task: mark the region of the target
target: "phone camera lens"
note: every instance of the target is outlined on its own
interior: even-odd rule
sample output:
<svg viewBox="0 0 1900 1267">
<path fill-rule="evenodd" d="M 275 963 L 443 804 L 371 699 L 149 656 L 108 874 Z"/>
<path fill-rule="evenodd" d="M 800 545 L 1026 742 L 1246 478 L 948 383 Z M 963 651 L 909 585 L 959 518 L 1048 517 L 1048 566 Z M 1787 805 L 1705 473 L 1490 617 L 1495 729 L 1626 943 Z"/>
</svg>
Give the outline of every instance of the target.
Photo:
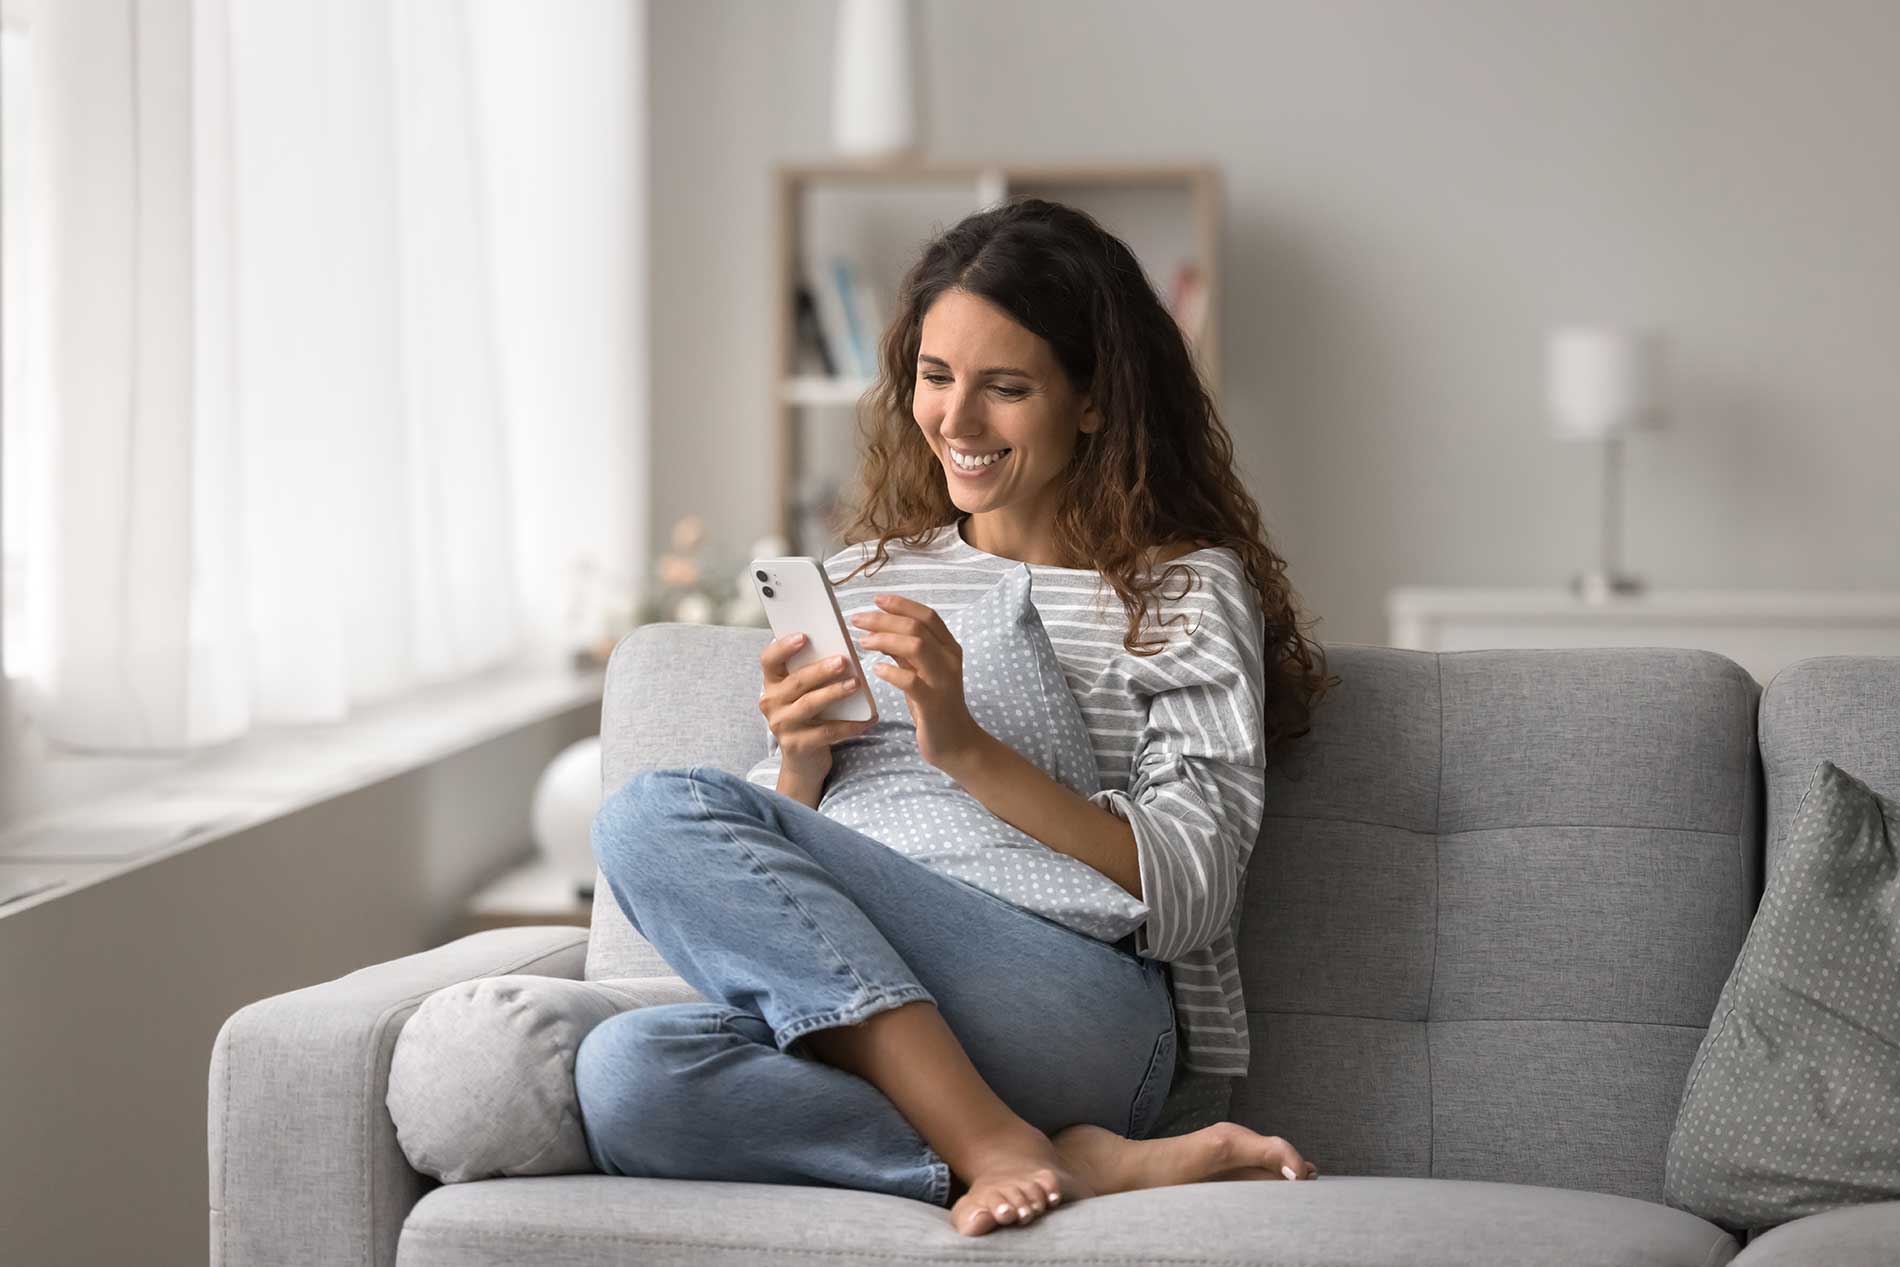
<svg viewBox="0 0 1900 1267">
<path fill-rule="evenodd" d="M 763 582 L 768 581 L 768 576 L 766 572 L 762 570 L 755 570 L 755 576 L 758 581 Z"/>
<path fill-rule="evenodd" d="M 762 590 L 763 596 L 768 599 L 774 596 L 774 590 L 769 586 L 765 586 Z"/>
</svg>

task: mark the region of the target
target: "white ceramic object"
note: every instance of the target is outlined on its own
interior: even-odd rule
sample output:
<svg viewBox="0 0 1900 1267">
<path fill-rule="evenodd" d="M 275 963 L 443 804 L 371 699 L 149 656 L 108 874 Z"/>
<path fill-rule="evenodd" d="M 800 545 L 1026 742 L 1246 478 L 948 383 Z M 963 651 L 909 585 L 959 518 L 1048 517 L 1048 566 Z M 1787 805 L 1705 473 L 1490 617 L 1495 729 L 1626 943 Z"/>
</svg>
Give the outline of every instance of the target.
<svg viewBox="0 0 1900 1267">
<path fill-rule="evenodd" d="M 598 735 L 572 743 L 551 761 L 537 782 L 531 809 L 531 824 L 536 844 L 550 864 L 582 886 L 592 884 L 597 869 L 590 842 L 590 827 L 603 799 L 601 784 L 601 745 Z"/>
<path fill-rule="evenodd" d="M 837 17 L 832 109 L 833 144 L 840 154 L 871 158 L 893 158 L 916 149 L 918 138 L 916 99 L 911 32 L 911 0 L 840 0 Z"/>
</svg>

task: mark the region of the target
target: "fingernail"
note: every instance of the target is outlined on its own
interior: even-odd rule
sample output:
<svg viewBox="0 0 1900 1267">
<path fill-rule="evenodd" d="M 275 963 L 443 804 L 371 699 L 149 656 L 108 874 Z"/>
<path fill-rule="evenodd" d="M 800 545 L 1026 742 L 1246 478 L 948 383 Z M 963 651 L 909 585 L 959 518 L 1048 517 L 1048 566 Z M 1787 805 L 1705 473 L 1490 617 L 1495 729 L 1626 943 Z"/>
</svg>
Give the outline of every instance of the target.
<svg viewBox="0 0 1900 1267">
<path fill-rule="evenodd" d="M 786 644 L 795 646 L 803 643 L 806 637 L 801 633 L 789 636 L 786 640 Z"/>
<path fill-rule="evenodd" d="M 1297 1176 L 1290 1166 L 1283 1166 L 1282 1171 L 1286 1179 L 1297 1181 Z"/>
<path fill-rule="evenodd" d="M 1061 1199 L 1061 1195 L 1059 1194 L 1051 1194 L 1048 1199 L 1050 1205 L 1058 1204 Z"/>
</svg>

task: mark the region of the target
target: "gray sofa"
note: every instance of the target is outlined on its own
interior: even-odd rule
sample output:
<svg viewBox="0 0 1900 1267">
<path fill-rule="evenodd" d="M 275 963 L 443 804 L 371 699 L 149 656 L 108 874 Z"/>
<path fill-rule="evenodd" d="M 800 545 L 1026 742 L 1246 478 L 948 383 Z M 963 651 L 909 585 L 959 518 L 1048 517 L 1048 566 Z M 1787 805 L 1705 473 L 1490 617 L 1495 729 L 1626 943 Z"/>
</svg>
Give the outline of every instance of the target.
<svg viewBox="0 0 1900 1267">
<path fill-rule="evenodd" d="M 1686 1074 L 1760 896 L 1764 871 L 1815 761 L 1825 756 L 1885 793 L 1900 792 L 1900 658 L 1820 657 L 1786 668 L 1764 691 L 1734 662 L 1707 651 L 1649 648 L 1419 652 L 1336 643 L 1326 650 L 1343 682 L 1319 708 L 1311 734 L 1281 752 L 1269 772 L 1270 805 L 1245 891 L 1242 953 L 1254 1052 L 1252 1074 L 1234 1089 L 1232 1118 L 1291 1140 L 1322 1171 L 1319 1181 L 1201 1184 L 1097 1198 L 976 1239 L 954 1233 L 945 1210 L 896 1197 L 830 1188 L 563 1175 L 439 1185 L 408 1167 L 384 1102 L 391 1051 L 403 1023 L 434 989 L 483 976 L 528 973 L 591 979 L 587 930 L 550 927 L 491 931 L 243 1008 L 221 1030 L 210 1065 L 211 1259 L 224 1264 L 883 1262 L 1477 1264 L 1866 1264 L 1895 1262 L 1900 1201 L 1808 1217 L 1743 1243 L 1727 1231 L 1662 1203 L 1664 1156 Z M 765 750 L 755 697 L 763 629 L 649 624 L 615 649 L 603 711 L 604 784 L 611 790 L 641 768 L 709 763 L 744 772 Z M 597 900 L 594 939 L 622 935 Z M 1191 1126 L 1186 1098 L 1169 1108 L 1176 1128 Z"/>
</svg>

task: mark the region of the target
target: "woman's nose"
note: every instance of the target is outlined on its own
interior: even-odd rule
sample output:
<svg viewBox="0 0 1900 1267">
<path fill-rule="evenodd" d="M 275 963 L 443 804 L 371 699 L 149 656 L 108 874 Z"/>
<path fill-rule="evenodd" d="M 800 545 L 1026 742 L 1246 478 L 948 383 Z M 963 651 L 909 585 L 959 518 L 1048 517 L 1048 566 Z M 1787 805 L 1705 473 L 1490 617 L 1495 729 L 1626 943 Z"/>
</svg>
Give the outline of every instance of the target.
<svg viewBox="0 0 1900 1267">
<path fill-rule="evenodd" d="M 973 397 L 954 390 L 945 397 L 940 429 L 952 439 L 980 433 L 981 427 L 969 425 L 978 419 L 980 402 Z"/>
</svg>

